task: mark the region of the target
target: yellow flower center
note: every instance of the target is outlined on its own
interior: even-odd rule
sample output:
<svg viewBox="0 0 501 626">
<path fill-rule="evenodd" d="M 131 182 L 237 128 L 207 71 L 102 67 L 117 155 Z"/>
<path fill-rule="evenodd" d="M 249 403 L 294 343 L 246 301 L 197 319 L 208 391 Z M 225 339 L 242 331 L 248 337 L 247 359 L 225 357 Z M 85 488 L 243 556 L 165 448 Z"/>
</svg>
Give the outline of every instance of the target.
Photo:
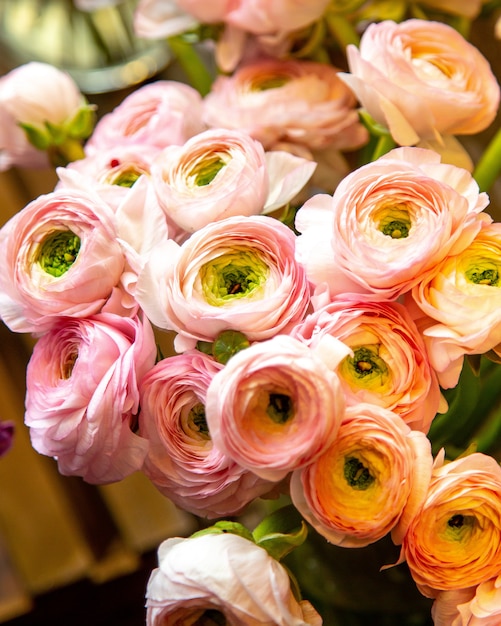
<svg viewBox="0 0 501 626">
<path fill-rule="evenodd" d="M 384 206 L 378 209 L 373 215 L 373 219 L 379 231 L 385 235 L 394 239 L 400 239 L 408 237 L 412 224 L 410 217 L 409 212 L 405 206 L 397 204 L 397 205 Z"/>
<path fill-rule="evenodd" d="M 380 355 L 381 348 L 381 344 L 371 344 L 351 348 L 353 349 L 353 356 L 348 356 L 340 363 L 339 370 L 340 376 L 353 388 L 363 388 L 376 393 L 383 393 L 388 390 L 391 383 L 391 371 L 384 360 Z"/>
</svg>

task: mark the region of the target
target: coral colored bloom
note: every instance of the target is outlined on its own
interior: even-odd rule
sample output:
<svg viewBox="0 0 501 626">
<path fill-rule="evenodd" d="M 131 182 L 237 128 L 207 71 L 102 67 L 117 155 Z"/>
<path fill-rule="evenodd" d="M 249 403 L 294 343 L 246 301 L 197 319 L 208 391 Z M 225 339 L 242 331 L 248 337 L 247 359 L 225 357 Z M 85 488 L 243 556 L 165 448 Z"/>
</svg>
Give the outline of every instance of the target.
<svg viewBox="0 0 501 626">
<path fill-rule="evenodd" d="M 439 592 L 436 597 L 432 609 L 432 615 L 435 626 L 499 626 L 501 618 L 501 577 L 498 576 L 482 583 L 476 587 L 457 590 Z"/>
<path fill-rule="evenodd" d="M 477 585 L 499 574 L 501 566 L 501 468 L 495 458 L 479 453 L 475 453 L 440 466 L 440 456 L 433 471 L 431 482 L 421 511 L 412 521 L 402 543 L 402 558 L 406 560 L 413 578 L 423 594 L 433 598 L 439 590 L 456 590 Z"/>
<path fill-rule="evenodd" d="M 160 360 L 141 381 L 140 394 L 139 434 L 150 443 L 143 471 L 160 491 L 181 508 L 201 517 L 211 518 L 237 514 L 253 499 L 270 491 L 273 485 L 261 479 L 238 465 L 214 446 L 205 417 L 205 405 L 207 389 L 213 377 L 223 367 L 210 357 L 198 351 L 193 351 Z"/>
<path fill-rule="evenodd" d="M 141 468 L 147 449 L 147 441 L 133 432 L 139 408 L 139 382 L 155 363 L 156 347 L 153 332 L 147 319 L 127 318 L 111 314 L 101 314 L 81 320 L 65 319 L 37 341 L 27 368 L 27 386 L 25 424 L 30 428 L 31 443 L 38 452 L 56 458 L 60 474 L 81 476 L 88 482 L 101 484 L 120 480 Z"/>
<path fill-rule="evenodd" d="M 222 330 L 237 330 L 245 334 L 251 341 L 269 338 L 278 333 L 285 332 L 303 318 L 309 305 L 309 286 L 302 268 L 294 259 L 295 235 L 289 228 L 274 218 L 263 216 L 229 218 L 210 224 L 199 230 L 179 247 L 171 241 L 154 249 L 138 279 L 136 298 L 152 322 L 161 328 L 177 331 L 176 350 L 183 351 L 195 347 L 198 340 L 213 341 Z"/>
<path fill-rule="evenodd" d="M 122 145 L 143 144 L 162 149 L 169 145 L 181 145 L 192 136 L 206 129 L 201 121 L 202 111 L 202 100 L 198 92 L 187 84 L 165 80 L 143 85 L 130 94 L 116 107 L 111 112 L 104 115 L 97 124 L 85 147 L 86 154 L 90 155 Z"/>
<path fill-rule="evenodd" d="M 83 191 L 61 189 L 35 199 L 6 223 L 0 232 L 0 265 L 3 269 L 0 275 L 0 316 L 8 327 L 17 332 L 43 332 L 55 324 L 59 316 L 82 317 L 98 313 L 107 302 L 119 282 L 125 263 L 124 255 L 116 237 L 116 232 L 113 212 L 99 197 Z"/>
<path fill-rule="evenodd" d="M 306 342 L 311 347 L 315 347 L 325 334 L 330 334 L 351 348 L 352 354 L 344 358 L 336 370 L 340 378 L 348 405 L 356 405 L 362 402 L 368 402 L 387 408 L 400 416 L 411 428 L 427 432 L 434 417 L 441 407 L 441 394 L 437 378 L 427 358 L 425 346 L 419 331 L 403 305 L 389 302 L 369 303 L 339 299 L 325 305 L 308 316 L 291 333 Z"/>
<path fill-rule="evenodd" d="M 486 129 L 495 118 L 500 98 L 500 88 L 486 58 L 456 30 L 445 23 L 416 19 L 411 19 L 398 23 L 388 20 L 370 25 L 362 36 L 359 49 L 352 45 L 347 46 L 347 54 L 350 73 L 341 76 L 355 93 L 362 105 L 377 122 L 388 128 L 398 145 L 413 145 L 424 139 L 436 139 L 443 135 L 474 134 Z"/>
<path fill-rule="evenodd" d="M 179 624 L 228 624 L 232 626 L 322 626 L 322 619 L 307 601 L 298 602 L 294 596 L 287 570 L 263 549 L 247 539 L 231 533 L 223 533 L 190 537 L 186 539 L 176 538 L 166 539 L 158 549 L 159 565 L 151 574 L 146 591 L 147 626 L 163 626 Z"/>
<path fill-rule="evenodd" d="M 395 299 L 421 281 L 423 277 L 448 255 L 459 253 L 469 245 L 482 225 L 477 215 L 489 204 L 487 195 L 480 192 L 477 184 L 468 171 L 440 162 L 440 156 L 433 151 L 414 147 L 395 149 L 377 160 L 355 170 L 343 179 L 331 196 L 324 194 L 313 195 L 299 210 L 296 217 L 296 227 L 301 233 L 297 240 L 297 258 L 306 268 L 310 280 L 316 285 L 327 285 L 331 296 L 357 292 L 366 299 Z"/>
<path fill-rule="evenodd" d="M 70 123 L 86 104 L 86 100 L 70 75 L 49 64 L 35 62 L 31 62 L 16 68 L 0 78 L 0 171 L 16 165 L 23 167 L 48 167 L 49 163 L 45 150 L 33 147 L 19 124 L 25 124 L 34 128 L 37 132 L 46 135 L 46 122 L 58 128 Z"/>
<path fill-rule="evenodd" d="M 291 484 L 291 494 L 293 502 L 305 519 L 323 536 L 330 542 L 344 547 L 363 547 L 380 539 L 391 531 L 395 543 L 400 543 L 410 522 L 418 512 L 425 498 L 430 479 L 433 462 L 430 443 L 424 434 L 410 429 L 397 415 L 386 409 L 370 404 L 362 404 L 347 408 L 336 439 L 322 455 L 304 469 L 293 473 Z"/>
<path fill-rule="evenodd" d="M 414 288 L 412 294 L 414 301 L 429 320 L 424 323 L 423 333 L 432 364 L 438 372 L 442 386 L 448 388 L 457 385 L 465 354 L 480 354 L 495 348 L 501 341 L 501 223 L 486 223 L 472 242 L 461 254 L 448 257 L 437 266 L 434 271 Z"/>
<path fill-rule="evenodd" d="M 332 368 L 347 352 L 346 346 L 327 336 L 315 351 L 287 335 L 279 335 L 269 340 L 254 344 L 233 356 L 222 370 L 214 376 L 207 391 L 206 410 L 207 422 L 215 445 L 244 467 L 266 479 L 279 481 L 291 471 L 306 465 L 321 455 L 334 439 L 344 412 L 344 398 L 338 378 Z"/>
<path fill-rule="evenodd" d="M 298 60 L 280 60 L 266 59 L 247 64 L 236 70 L 232 76 L 219 76 L 213 84 L 210 93 L 204 98 L 204 119 L 210 127 L 219 127 L 243 130 L 262 143 L 267 150 L 279 142 L 284 142 L 307 147 L 311 150 L 332 147 L 340 150 L 357 148 L 366 143 L 368 136 L 364 127 L 359 123 L 355 97 L 338 76 L 338 70 L 330 65 Z"/>
</svg>

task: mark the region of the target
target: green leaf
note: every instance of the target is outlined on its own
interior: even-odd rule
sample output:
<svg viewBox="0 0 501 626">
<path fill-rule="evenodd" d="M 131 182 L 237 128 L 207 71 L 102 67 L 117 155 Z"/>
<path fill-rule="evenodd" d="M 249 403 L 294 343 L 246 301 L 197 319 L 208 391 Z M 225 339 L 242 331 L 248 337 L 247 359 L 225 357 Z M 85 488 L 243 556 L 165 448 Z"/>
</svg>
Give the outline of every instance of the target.
<svg viewBox="0 0 501 626">
<path fill-rule="evenodd" d="M 250 346 L 250 342 L 244 334 L 238 331 L 230 330 L 223 331 L 218 335 L 213 343 L 212 352 L 215 359 L 222 364 L 226 364 L 232 356 L 233 356 L 238 352 Z"/>
<path fill-rule="evenodd" d="M 252 533 L 241 523 L 231 521 L 221 520 L 211 526 L 196 532 L 191 535 L 193 537 L 197 537 L 210 534 L 234 534 L 254 542 Z"/>
<path fill-rule="evenodd" d="M 264 548 L 275 559 L 280 560 L 305 541 L 308 533 L 306 524 L 297 510 L 292 504 L 275 511 L 263 519 L 257 527 L 253 531 L 252 535 L 257 545 Z"/>
<path fill-rule="evenodd" d="M 19 122 L 19 126 L 23 129 L 27 138 L 31 145 L 38 149 L 43 151 L 47 149 L 51 143 L 51 138 L 49 133 L 44 129 L 30 124 Z"/>
<path fill-rule="evenodd" d="M 84 104 L 78 111 L 71 121 L 65 125 L 67 134 L 72 138 L 85 139 L 91 135 L 95 125 L 96 119 L 96 106 L 88 104 Z"/>
</svg>

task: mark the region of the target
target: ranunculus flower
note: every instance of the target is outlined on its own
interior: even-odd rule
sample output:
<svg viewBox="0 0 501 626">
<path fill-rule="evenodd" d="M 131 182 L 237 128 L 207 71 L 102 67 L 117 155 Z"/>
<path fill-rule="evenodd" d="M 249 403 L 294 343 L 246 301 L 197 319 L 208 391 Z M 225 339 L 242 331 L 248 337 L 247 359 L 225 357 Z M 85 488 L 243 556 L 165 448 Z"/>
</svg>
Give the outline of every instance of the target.
<svg viewBox="0 0 501 626">
<path fill-rule="evenodd" d="M 480 354 L 495 348 L 501 341 L 501 223 L 486 223 L 469 246 L 459 254 L 447 257 L 425 279 L 413 288 L 412 295 L 414 301 L 429 320 L 422 331 L 427 345 L 430 360 L 437 371 L 443 387 L 450 388 L 456 385 L 460 374 L 465 354 Z"/>
<path fill-rule="evenodd" d="M 89 118 L 88 123 L 77 127 L 72 125 L 79 115 L 91 110 L 76 84 L 69 74 L 51 65 L 37 62 L 30 62 L 12 70 L 0 79 L 0 171 L 16 165 L 23 167 L 49 167 L 49 161 L 45 150 L 51 143 L 51 134 L 47 125 L 57 128 L 59 132 L 72 130 L 74 138 L 85 138 L 92 129 Z M 28 135 L 40 145 L 36 147 L 28 139 Z M 28 134 L 21 128 L 20 124 L 29 128 Z"/>
<path fill-rule="evenodd" d="M 210 357 L 198 351 L 192 351 L 160 360 L 142 380 L 140 390 L 139 434 L 149 442 L 148 453 L 142 470 L 159 490 L 181 508 L 201 517 L 212 518 L 238 514 L 253 499 L 271 490 L 273 485 L 261 479 L 238 465 L 214 446 L 205 417 L 206 391 L 213 377 L 223 366 Z"/>
<path fill-rule="evenodd" d="M 267 150 L 279 142 L 304 145 L 311 150 L 332 147 L 340 150 L 357 148 L 366 143 L 368 137 L 366 129 L 359 123 L 355 97 L 338 76 L 338 70 L 332 66 L 308 61 L 266 59 L 247 64 L 236 70 L 232 76 L 218 76 L 213 84 L 210 93 L 204 98 L 204 118 L 209 126 L 243 130 L 261 142 Z"/>
<path fill-rule="evenodd" d="M 469 245 L 482 225 L 478 215 L 488 204 L 488 195 L 480 192 L 477 184 L 468 171 L 440 162 L 440 156 L 433 151 L 414 147 L 394 149 L 382 157 L 355 170 L 343 179 L 332 195 L 320 194 L 311 197 L 299 210 L 296 217 L 296 227 L 302 235 L 297 238 L 297 258 L 306 268 L 310 280 L 316 285 L 327 285 L 331 296 L 359 292 L 359 298 L 372 299 L 395 299 L 413 287 L 446 256 L 459 253 Z"/>
<path fill-rule="evenodd" d="M 309 286 L 302 268 L 294 259 L 295 235 L 289 228 L 274 218 L 263 216 L 229 218 L 210 224 L 199 230 L 180 246 L 171 241 L 154 249 L 138 279 L 136 298 L 152 322 L 158 327 L 179 332 L 175 344 L 177 352 L 195 347 L 197 341 L 213 341 L 222 330 L 236 330 L 245 334 L 251 341 L 269 338 L 276 334 L 285 332 L 303 318 L 309 305 Z"/>
<path fill-rule="evenodd" d="M 265 479 L 279 481 L 291 471 L 314 461 L 334 440 L 345 409 L 344 397 L 338 377 L 333 370 L 336 364 L 347 352 L 347 347 L 328 336 L 314 351 L 298 340 L 285 335 L 279 335 L 269 340 L 256 343 L 232 356 L 224 368 L 214 376 L 207 390 L 206 418 L 214 444 L 241 465 Z"/>
<path fill-rule="evenodd" d="M 139 385 L 142 378 L 154 365 L 156 354 L 154 334 L 147 319 L 129 318 L 111 314 L 100 314 L 81 320 L 65 319 L 38 340 L 27 368 L 27 385 L 25 423 L 29 427 L 33 447 L 42 454 L 55 457 L 61 475 L 78 475 L 88 482 L 101 484 L 120 480 L 141 468 L 147 449 L 147 441 L 133 432 L 139 409 Z"/>
<path fill-rule="evenodd" d="M 412 576 L 422 593 L 430 597 L 436 596 L 435 590 L 455 590 L 477 585 L 499 574 L 501 570 L 501 465 L 492 457 L 477 452 L 440 466 L 443 453 L 437 460 L 422 510 L 411 522 L 403 541 L 401 558 L 407 562 Z"/>
<path fill-rule="evenodd" d="M 400 543 L 410 522 L 418 512 L 425 498 L 430 480 L 433 461 L 430 442 L 423 433 L 411 430 L 398 415 L 384 408 L 371 404 L 363 403 L 357 406 L 348 407 L 335 441 L 312 463 L 302 470 L 294 472 L 291 481 L 291 496 L 294 504 L 309 523 L 330 542 L 344 547 L 363 547 L 380 539 L 391 531 L 395 543 Z"/>
<path fill-rule="evenodd" d="M 416 326 L 404 306 L 394 302 L 368 303 L 346 300 L 341 298 L 325 305 L 306 317 L 291 333 L 304 341 L 311 347 L 316 346 L 325 334 L 330 334 L 351 348 L 352 354 L 345 357 L 335 370 L 340 378 L 348 405 L 356 405 L 362 402 L 368 402 L 387 408 L 400 416 L 411 428 L 427 432 L 432 421 L 441 406 L 441 394 L 436 375 L 429 362 L 423 340 Z"/>
<path fill-rule="evenodd" d="M 475 587 L 456 590 L 439 592 L 432 607 L 432 615 L 435 626 L 499 626 L 501 618 L 501 577 L 497 576 L 482 583 Z"/>
<path fill-rule="evenodd" d="M 189 140 L 182 146 L 171 146 L 164 149 L 153 162 L 151 169 L 153 184 L 160 204 L 170 219 L 187 232 L 193 232 L 212 222 L 236 215 L 255 215 L 282 207 L 296 195 L 311 176 L 316 166 L 314 162 L 294 156 L 286 152 L 265 152 L 263 146 L 244 132 L 221 129 L 212 129 L 199 134 Z"/>
<path fill-rule="evenodd" d="M 162 149 L 169 145 L 181 145 L 192 136 L 206 129 L 202 121 L 202 100 L 200 94 L 189 85 L 174 81 L 160 80 L 142 86 L 131 93 L 115 108 L 100 119 L 85 146 L 85 151 L 89 155 L 121 145 L 143 144 Z"/>
<path fill-rule="evenodd" d="M 0 457 L 4 454 L 11 448 L 14 431 L 14 423 L 5 421 L 0 421 Z"/>
<path fill-rule="evenodd" d="M 500 88 L 486 58 L 454 28 L 444 23 L 410 18 L 399 23 L 387 20 L 369 25 L 362 36 L 359 49 L 350 44 L 346 50 L 350 73 L 342 75 L 342 79 L 350 86 L 363 106 L 376 121 L 389 129 L 398 145 L 413 145 L 422 140 L 438 138 L 442 135 L 475 134 L 487 128 L 494 119 L 499 105 Z"/>
<path fill-rule="evenodd" d="M 188 14 L 183 11 L 175 0 L 138 0 L 134 14 L 134 31 L 137 36 L 149 39 L 158 39 L 165 38 L 191 30 L 198 26 L 198 22 L 193 16 Z"/>
<path fill-rule="evenodd" d="M 167 539 L 158 547 L 159 567 L 153 571 L 149 579 L 146 594 L 147 626 L 172 626 L 176 624 L 223 623 L 235 626 L 321 626 L 322 620 L 308 601 L 298 602 L 294 596 L 286 569 L 263 549 L 247 539 L 231 533 L 222 533 L 191 537 L 186 539 L 176 538 Z"/>
<path fill-rule="evenodd" d="M 57 320 L 58 316 L 82 317 L 99 312 L 111 296 L 121 277 L 125 261 L 122 250 L 117 240 L 113 211 L 97 196 L 83 191 L 59 190 L 40 196 L 11 218 L 0 231 L 0 317 L 11 330 L 19 332 L 42 332 L 49 329 Z"/>
</svg>

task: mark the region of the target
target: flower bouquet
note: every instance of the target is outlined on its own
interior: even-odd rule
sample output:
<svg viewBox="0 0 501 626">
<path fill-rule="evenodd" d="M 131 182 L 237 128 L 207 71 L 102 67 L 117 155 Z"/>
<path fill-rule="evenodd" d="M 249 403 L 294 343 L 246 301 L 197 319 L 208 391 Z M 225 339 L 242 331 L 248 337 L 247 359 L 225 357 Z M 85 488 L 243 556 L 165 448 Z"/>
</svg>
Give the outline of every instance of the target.
<svg viewBox="0 0 501 626">
<path fill-rule="evenodd" d="M 159 567 L 152 572 L 146 592 L 147 624 L 311 626 L 367 623 L 451 626 L 488 626 L 501 624 L 501 423 L 499 390 L 501 383 L 501 224 L 494 219 L 488 193 L 501 169 L 501 134 L 496 134 L 480 156 L 469 153 L 465 139 L 493 127 L 501 89 L 486 57 L 468 39 L 475 21 L 493 16 L 499 2 L 316 0 L 247 1 L 139 0 L 134 22 L 139 37 L 165 38 L 186 73 L 186 82 L 157 79 L 138 87 L 110 112 L 99 117 L 67 73 L 33 61 L 0 78 L 0 167 L 54 167 L 59 178 L 54 190 L 32 201 L 0 229 L 0 317 L 10 330 L 38 338 L 27 369 L 26 422 L 34 449 L 56 459 L 59 471 L 97 485 L 118 481 L 142 471 L 164 496 L 199 519 L 200 530 L 187 538 L 167 538 L 158 549 Z M 413 606 L 378 617 L 371 579 L 380 577 L 397 596 L 410 580 Z M 8 424 L 0 432 L 6 449 L 12 433 Z M 78 7 L 91 10 L 104 3 L 79 1 Z M 351 579 L 353 603 L 341 598 Z"/>
</svg>

